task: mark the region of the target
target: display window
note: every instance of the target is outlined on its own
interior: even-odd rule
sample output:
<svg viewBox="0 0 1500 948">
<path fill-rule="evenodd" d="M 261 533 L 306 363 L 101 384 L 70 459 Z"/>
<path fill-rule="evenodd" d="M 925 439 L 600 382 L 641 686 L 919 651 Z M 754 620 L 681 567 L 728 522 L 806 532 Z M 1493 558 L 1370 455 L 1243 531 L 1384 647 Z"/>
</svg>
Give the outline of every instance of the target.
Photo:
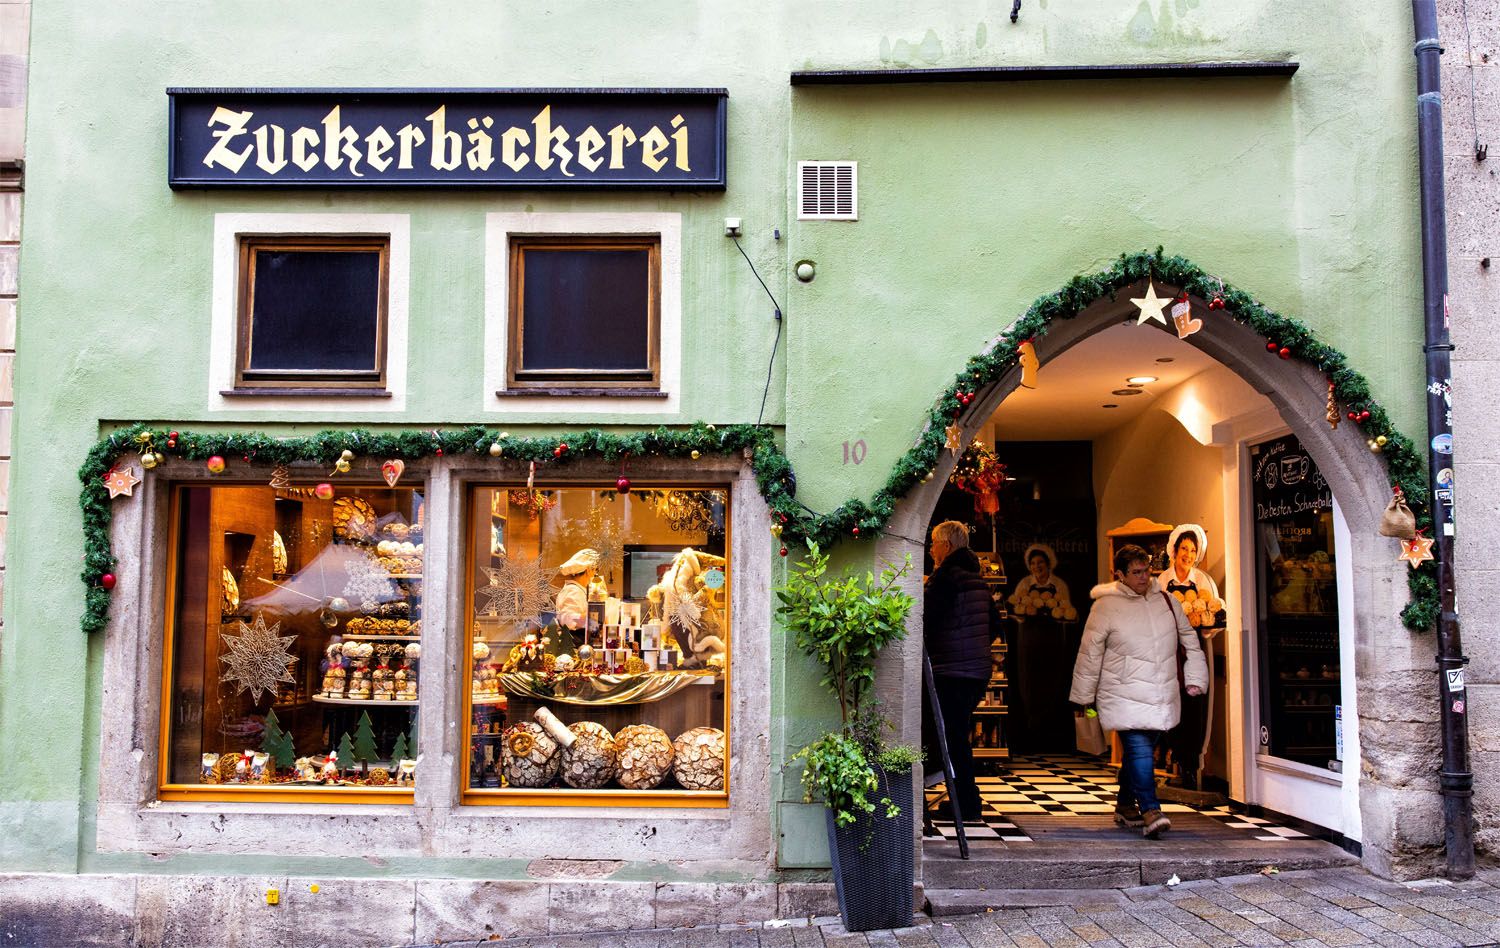
<svg viewBox="0 0 1500 948">
<path fill-rule="evenodd" d="M 1249 448 L 1254 477 L 1255 555 L 1259 621 L 1259 668 L 1261 683 L 1261 752 L 1320 768 L 1340 769 L 1342 762 L 1342 680 L 1332 492 L 1296 436 L 1289 435 Z"/>
<path fill-rule="evenodd" d="M 648 805 L 727 806 L 727 697 L 730 675 L 730 555 L 727 488 L 670 486 L 637 488 L 621 494 L 612 486 L 475 486 L 469 496 L 469 590 L 467 802 L 561 804 L 614 803 L 626 796 Z"/>
<path fill-rule="evenodd" d="M 270 485 L 179 485 L 173 493 L 173 535 L 162 731 L 161 792 L 163 799 L 268 795 L 294 799 L 329 795 L 409 800 L 416 780 L 418 673 L 421 657 L 424 541 L 423 494 L 419 489 L 293 484 L 280 471 Z"/>
</svg>

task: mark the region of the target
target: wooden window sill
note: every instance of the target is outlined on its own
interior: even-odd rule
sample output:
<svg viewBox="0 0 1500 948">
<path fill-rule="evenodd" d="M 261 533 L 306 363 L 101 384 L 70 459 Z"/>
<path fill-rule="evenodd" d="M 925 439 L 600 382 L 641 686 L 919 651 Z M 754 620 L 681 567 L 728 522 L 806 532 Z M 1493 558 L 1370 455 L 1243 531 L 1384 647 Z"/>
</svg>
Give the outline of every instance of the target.
<svg viewBox="0 0 1500 948">
<path fill-rule="evenodd" d="M 611 397 L 654 398 L 665 399 L 669 397 L 668 392 L 653 388 L 591 387 L 558 387 L 503 389 L 495 392 L 496 396 L 502 398 L 529 397 Z"/>
<path fill-rule="evenodd" d="M 263 387 L 243 387 L 221 390 L 220 395 L 226 397 L 268 397 L 287 396 L 302 397 L 315 396 L 322 397 L 326 396 L 364 398 L 390 398 L 394 396 L 389 390 L 381 388 L 311 387 L 287 387 L 283 388 Z"/>
</svg>

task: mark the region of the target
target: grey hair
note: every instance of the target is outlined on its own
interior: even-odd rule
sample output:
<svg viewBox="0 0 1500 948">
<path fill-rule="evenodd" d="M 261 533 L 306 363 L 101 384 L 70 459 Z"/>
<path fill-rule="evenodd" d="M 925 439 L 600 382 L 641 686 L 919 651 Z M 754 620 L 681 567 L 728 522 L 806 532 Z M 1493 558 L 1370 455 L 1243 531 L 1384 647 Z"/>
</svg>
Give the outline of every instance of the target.
<svg viewBox="0 0 1500 948">
<path fill-rule="evenodd" d="M 969 545 L 969 534 L 967 526 L 959 521 L 949 520 L 937 524 L 932 531 L 934 538 L 945 540 L 951 550 L 966 549 Z"/>
</svg>

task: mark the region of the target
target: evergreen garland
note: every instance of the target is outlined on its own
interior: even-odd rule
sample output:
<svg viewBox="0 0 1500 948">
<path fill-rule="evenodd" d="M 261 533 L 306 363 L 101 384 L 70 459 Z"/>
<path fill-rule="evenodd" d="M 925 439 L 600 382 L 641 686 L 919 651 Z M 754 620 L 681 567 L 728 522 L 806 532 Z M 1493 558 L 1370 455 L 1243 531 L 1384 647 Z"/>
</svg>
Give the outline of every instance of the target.
<svg viewBox="0 0 1500 948">
<path fill-rule="evenodd" d="M 796 476 L 769 426 L 696 424 L 619 435 L 594 429 L 559 436 L 511 438 L 480 426 L 451 429 L 376 432 L 360 429 L 323 431 L 307 437 L 278 437 L 262 433 L 181 433 L 168 445 L 169 432 L 139 424 L 114 432 L 94 445 L 81 469 L 86 603 L 81 625 L 86 634 L 105 628 L 111 594 L 100 583 L 115 563 L 109 539 L 111 504 L 103 479 L 118 459 L 133 449 L 200 461 L 215 455 L 268 465 L 304 462 L 332 466 L 346 449 L 359 457 L 417 459 L 443 455 L 489 454 L 492 443 L 501 445 L 501 459 L 565 464 L 575 458 L 690 457 L 695 453 L 729 455 L 750 451 L 753 474 L 784 542 L 811 541 L 825 547 L 845 537 L 874 537 L 890 519 L 899 500 L 933 471 L 945 447 L 945 428 L 961 416 L 968 401 L 1016 365 L 1020 343 L 1043 335 L 1054 320 L 1072 318 L 1093 302 L 1148 277 L 1203 299 L 1222 299 L 1222 312 L 1312 364 L 1328 377 L 1338 401 L 1370 413 L 1359 425 L 1367 438 L 1386 437 L 1381 453 L 1393 485 L 1401 488 L 1421 528 L 1431 530 L 1425 457 L 1372 398 L 1367 380 L 1301 322 L 1274 312 L 1181 257 L 1165 255 L 1160 249 L 1121 256 L 1104 272 L 1076 276 L 1057 292 L 1038 298 L 988 351 L 974 356 L 930 408 L 924 431 L 869 500 L 851 499 L 827 513 L 817 513 L 796 500 Z M 1411 600 L 1400 615 L 1411 631 L 1428 631 L 1434 626 L 1439 608 L 1435 562 L 1407 571 Z"/>
</svg>

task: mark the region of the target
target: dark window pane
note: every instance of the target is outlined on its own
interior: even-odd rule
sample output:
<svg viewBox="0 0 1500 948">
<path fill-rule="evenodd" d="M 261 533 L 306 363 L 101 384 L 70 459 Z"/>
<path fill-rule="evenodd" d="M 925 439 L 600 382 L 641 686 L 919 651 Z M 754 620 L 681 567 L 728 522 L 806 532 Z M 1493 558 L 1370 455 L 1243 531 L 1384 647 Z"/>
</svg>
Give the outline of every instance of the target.
<svg viewBox="0 0 1500 948">
<path fill-rule="evenodd" d="M 355 252 L 257 250 L 255 254 L 254 311 L 251 324 L 253 335 L 247 369 L 259 372 L 297 370 L 377 371 L 377 341 L 380 286 L 380 253 L 376 250 Z"/>
<path fill-rule="evenodd" d="M 522 349 L 522 369 L 533 371 L 563 369 L 649 370 L 648 323 L 650 283 L 650 253 L 648 249 L 594 250 L 560 250 L 529 248 L 524 251 L 524 281 Z"/>
</svg>

